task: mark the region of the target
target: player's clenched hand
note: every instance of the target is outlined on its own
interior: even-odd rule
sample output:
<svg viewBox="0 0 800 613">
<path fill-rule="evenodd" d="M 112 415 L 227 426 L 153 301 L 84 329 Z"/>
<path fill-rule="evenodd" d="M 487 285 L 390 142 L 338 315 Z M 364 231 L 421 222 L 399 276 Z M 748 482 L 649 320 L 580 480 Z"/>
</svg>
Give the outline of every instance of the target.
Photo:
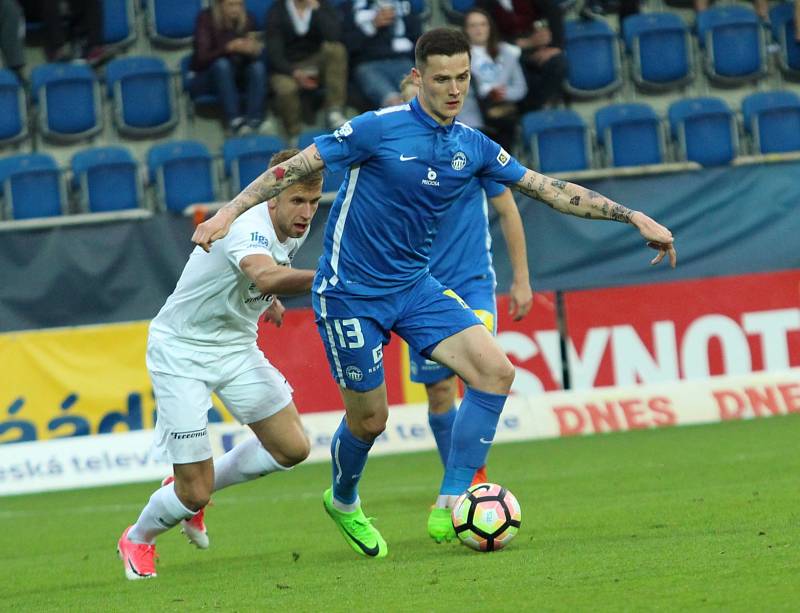
<svg viewBox="0 0 800 613">
<path fill-rule="evenodd" d="M 647 245 L 659 252 L 651 261 L 651 266 L 660 263 L 668 254 L 671 267 L 675 268 L 677 261 L 677 256 L 674 244 L 674 238 L 671 231 L 643 213 L 637 211 L 631 216 L 631 221 L 639 230 L 644 239 L 647 241 Z"/>
<path fill-rule="evenodd" d="M 216 240 L 223 238 L 227 234 L 231 224 L 235 220 L 235 215 L 231 209 L 223 207 L 216 212 L 211 218 L 199 224 L 196 228 L 192 237 L 192 242 L 200 246 L 207 252 L 209 252 L 211 244 Z"/>
<path fill-rule="evenodd" d="M 277 327 L 281 327 L 283 321 L 283 317 L 286 309 L 282 304 L 280 300 L 276 297 L 268 309 L 264 312 L 263 319 L 266 322 L 271 322 Z"/>
<path fill-rule="evenodd" d="M 514 321 L 518 321 L 525 317 L 529 312 L 533 303 L 533 292 L 528 282 L 513 282 L 510 289 L 510 294 L 509 313 L 512 317 Z"/>
</svg>

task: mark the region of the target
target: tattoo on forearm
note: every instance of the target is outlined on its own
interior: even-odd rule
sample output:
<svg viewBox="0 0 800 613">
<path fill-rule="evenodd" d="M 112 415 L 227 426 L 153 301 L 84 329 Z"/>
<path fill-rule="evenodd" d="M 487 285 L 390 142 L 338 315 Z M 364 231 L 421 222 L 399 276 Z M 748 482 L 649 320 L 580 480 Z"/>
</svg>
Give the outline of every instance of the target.
<svg viewBox="0 0 800 613">
<path fill-rule="evenodd" d="M 312 172 L 312 166 L 303 154 L 299 154 L 289 160 L 266 171 L 252 182 L 239 194 L 222 208 L 233 208 L 236 212 L 237 216 L 246 210 L 273 197 L 296 181 Z"/>
<path fill-rule="evenodd" d="M 567 183 L 565 181 L 557 179 L 553 179 L 550 184 L 557 189 L 562 190 L 566 187 Z"/>
<path fill-rule="evenodd" d="M 610 206 L 610 219 L 626 223 L 630 223 L 631 217 L 633 213 L 630 209 L 621 205 L 613 202 Z"/>
<path fill-rule="evenodd" d="M 574 206 L 578 206 L 580 205 L 581 197 L 579 196 L 575 196 L 570 199 L 570 204 Z"/>
</svg>

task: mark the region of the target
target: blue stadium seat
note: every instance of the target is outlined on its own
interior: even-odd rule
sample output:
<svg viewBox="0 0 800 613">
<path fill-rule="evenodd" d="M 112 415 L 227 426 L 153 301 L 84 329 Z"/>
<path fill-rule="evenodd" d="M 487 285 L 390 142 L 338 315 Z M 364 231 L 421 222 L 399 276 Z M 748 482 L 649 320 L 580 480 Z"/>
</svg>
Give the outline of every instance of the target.
<svg viewBox="0 0 800 613">
<path fill-rule="evenodd" d="M 279 151 L 287 148 L 287 144 L 281 138 L 274 136 L 251 135 L 247 136 L 231 138 L 225 141 L 222 151 L 224 164 L 225 176 L 230 179 L 231 195 L 237 194 L 268 168 L 270 157 Z"/>
<path fill-rule="evenodd" d="M 99 84 L 92 69 L 87 65 L 80 64 L 53 63 L 36 66 L 31 73 L 31 91 L 34 102 L 38 103 L 38 123 L 40 131 L 45 137 L 66 142 L 73 142 L 86 139 L 98 133 L 102 128 L 101 98 Z"/>
<path fill-rule="evenodd" d="M 254 18 L 257 30 L 262 31 L 264 30 L 266 23 L 266 16 L 272 5 L 275 0 L 245 0 L 246 8 L 247 10 Z"/>
<path fill-rule="evenodd" d="M 784 2 L 771 8 L 769 12 L 773 37 L 779 46 L 778 61 L 780 69 L 785 76 L 794 80 L 800 80 L 800 43 L 795 38 L 794 5 L 789 2 Z"/>
<path fill-rule="evenodd" d="M 16 219 L 27 219 L 62 215 L 64 203 L 61 174 L 55 161 L 50 155 L 41 153 L 33 153 L 5 157 L 0 160 L 0 183 L 6 216 Z"/>
<path fill-rule="evenodd" d="M 189 205 L 215 201 L 215 179 L 213 159 L 206 146 L 198 141 L 185 140 L 160 143 L 150 148 L 147 154 L 148 175 L 151 183 L 155 185 L 157 199 L 160 205 L 169 211 L 180 213 Z"/>
<path fill-rule="evenodd" d="M 12 144 L 20 141 L 28 136 L 28 121 L 26 100 L 22 86 L 16 74 L 8 69 L 0 69 L 0 146 Z"/>
<path fill-rule="evenodd" d="M 153 42 L 167 47 L 181 47 L 190 45 L 192 41 L 195 23 L 197 15 L 208 3 L 203 0 L 147 0 L 147 23 L 148 35 Z"/>
<path fill-rule="evenodd" d="M 326 168 L 323 172 L 323 192 L 337 192 L 340 188 L 344 181 L 346 171 L 332 172 Z M 318 136 L 331 133 L 327 130 L 312 129 L 302 132 L 298 138 L 298 148 L 302 150 L 314 143 L 314 138 Z"/>
<path fill-rule="evenodd" d="M 522 118 L 522 128 L 524 143 L 531 153 L 533 167 L 543 172 L 581 170 L 589 168 L 591 163 L 591 152 L 587 127 L 584 121 L 576 112 L 569 110 L 548 110 L 527 113 Z"/>
<path fill-rule="evenodd" d="M 82 210 L 92 212 L 104 212 L 138 208 L 141 201 L 141 194 L 138 171 L 138 165 L 128 150 L 122 147 L 112 146 L 93 148 L 76 153 L 71 160 L 72 179 L 71 186 L 77 194 Z"/>
<path fill-rule="evenodd" d="M 675 13 L 645 13 L 628 16 L 623 23 L 623 34 L 627 49 L 631 56 L 633 81 L 640 87 L 661 90 L 685 85 L 693 79 L 693 72 L 690 31 L 684 20 Z"/>
<path fill-rule="evenodd" d="M 699 43 L 704 52 L 704 62 L 705 70 L 709 77 L 723 83 L 735 84 L 758 79 L 766 73 L 766 52 L 763 29 L 758 17 L 752 8 L 738 5 L 727 5 L 712 8 L 698 13 L 696 25 Z"/>
<path fill-rule="evenodd" d="M 104 44 L 126 46 L 134 41 L 136 36 L 134 0 L 102 0 L 102 14 L 103 18 L 102 29 L 102 40 Z"/>
<path fill-rule="evenodd" d="M 583 20 L 573 20 L 565 22 L 565 49 L 569 66 L 565 87 L 571 94 L 581 97 L 592 97 L 610 94 L 622 85 L 621 58 L 619 43 L 616 34 L 605 21 Z"/>
<path fill-rule="evenodd" d="M 787 91 L 753 93 L 742 100 L 743 121 L 745 129 L 752 137 L 754 146 L 754 153 L 762 154 L 800 151 L 800 96 L 793 92 Z"/>
<path fill-rule="evenodd" d="M 662 163 L 664 154 L 664 142 L 660 119 L 650 105 L 638 103 L 612 104 L 599 109 L 595 116 L 596 132 L 598 143 L 605 149 L 607 164 L 614 167 L 636 166 Z"/>
<path fill-rule="evenodd" d="M 704 166 L 722 165 L 731 162 L 737 154 L 738 146 L 738 133 L 734 114 L 724 101 L 718 98 L 704 97 L 676 101 L 669 107 L 668 112 L 671 133 L 678 145 L 678 153 L 682 160 L 694 161 Z"/>
<path fill-rule="evenodd" d="M 106 68 L 106 84 L 109 97 L 113 99 L 115 124 L 120 133 L 130 135 L 151 135 L 164 132 L 174 127 L 177 121 L 177 114 L 172 76 L 163 60 L 159 57 L 129 56 L 111 61 Z"/>
</svg>

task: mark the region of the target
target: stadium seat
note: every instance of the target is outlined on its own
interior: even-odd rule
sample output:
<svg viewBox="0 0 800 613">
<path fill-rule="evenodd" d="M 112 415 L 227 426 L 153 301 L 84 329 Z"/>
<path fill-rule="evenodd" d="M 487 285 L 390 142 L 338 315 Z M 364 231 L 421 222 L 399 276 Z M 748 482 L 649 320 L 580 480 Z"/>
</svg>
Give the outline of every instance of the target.
<svg viewBox="0 0 800 613">
<path fill-rule="evenodd" d="M 163 60 L 159 57 L 129 56 L 111 61 L 106 68 L 106 82 L 108 95 L 113 101 L 115 125 L 121 134 L 140 136 L 162 133 L 174 127 L 177 121 L 177 114 L 172 76 Z"/>
<path fill-rule="evenodd" d="M 0 160 L 0 180 L 5 216 L 14 219 L 26 219 L 62 215 L 64 202 L 61 174 L 55 161 L 50 155 L 41 153 L 32 153 L 5 157 Z"/>
<path fill-rule="evenodd" d="M 51 63 L 37 66 L 31 71 L 31 95 L 38 108 L 38 125 L 41 132 L 45 137 L 62 142 L 74 142 L 89 138 L 97 134 L 102 128 L 101 97 L 99 84 L 92 69 L 87 65 L 79 64 Z"/>
<path fill-rule="evenodd" d="M 738 133 L 734 114 L 724 101 L 718 98 L 706 97 L 680 100 L 669 106 L 668 113 L 671 133 L 678 146 L 678 154 L 681 159 L 696 162 L 704 166 L 710 166 L 727 164 L 736 156 L 738 148 Z"/>
<path fill-rule="evenodd" d="M 738 5 L 727 5 L 712 8 L 698 13 L 696 25 L 699 45 L 704 51 L 704 66 L 709 78 L 725 84 L 735 84 L 758 79 L 766 73 L 766 51 L 764 37 L 764 31 L 756 14 L 752 8 Z"/>
<path fill-rule="evenodd" d="M 787 91 L 753 93 L 742 100 L 742 108 L 744 128 L 752 137 L 754 153 L 761 154 L 800 151 L 800 96 L 793 92 Z"/>
<path fill-rule="evenodd" d="M 664 90 L 685 85 L 693 79 L 693 70 L 690 32 L 688 27 L 681 17 L 673 13 L 645 13 L 628 16 L 623 23 L 623 34 L 627 49 L 631 56 L 631 68 L 633 80 L 640 88 Z"/>
<path fill-rule="evenodd" d="M 181 47 L 190 45 L 192 41 L 195 23 L 197 15 L 208 3 L 203 0 L 147 0 L 147 28 L 150 39 L 155 43 L 167 47 Z"/>
<path fill-rule="evenodd" d="M 141 194 L 137 163 L 127 149 L 115 146 L 93 148 L 76 153 L 71 160 L 72 179 L 71 186 L 77 194 L 81 210 L 91 212 L 104 212 L 138 208 L 141 201 Z"/>
<path fill-rule="evenodd" d="M 157 200 L 160 206 L 169 211 L 180 213 L 189 205 L 214 201 L 216 184 L 212 157 L 205 145 L 197 141 L 184 140 L 186 141 L 172 141 L 155 145 L 149 149 L 147 156 L 148 174 L 150 182 L 155 186 Z"/>
<path fill-rule="evenodd" d="M 583 20 L 573 20 L 565 22 L 565 49 L 569 66 L 565 89 L 573 95 L 580 97 L 592 97 L 610 94 L 622 85 L 621 58 L 619 45 L 616 34 L 605 21 Z"/>
<path fill-rule="evenodd" d="M 26 138 L 28 134 L 28 121 L 26 101 L 24 91 L 16 74 L 8 69 L 0 69 L 0 147 L 16 143 Z"/>
<path fill-rule="evenodd" d="M 662 163 L 665 149 L 661 123 L 653 108 L 646 104 L 632 103 L 628 104 L 612 104 L 598 110 L 595 116 L 597 142 L 605 149 L 607 165 L 612 167 L 635 166 Z"/>
<path fill-rule="evenodd" d="M 266 22 L 266 16 L 272 5 L 275 0 L 246 0 L 245 2 L 247 11 L 254 17 L 257 30 L 262 32 L 265 28 Z"/>
<path fill-rule="evenodd" d="M 274 136 L 251 135 L 246 136 L 231 138 L 225 141 L 222 148 L 225 174 L 230 180 L 231 196 L 236 195 L 269 167 L 269 161 L 273 154 L 288 147 L 282 138 Z"/>
<path fill-rule="evenodd" d="M 102 0 L 102 9 L 103 22 L 102 27 L 102 42 L 107 45 L 126 46 L 132 43 L 136 37 L 134 0 Z"/>
<path fill-rule="evenodd" d="M 785 76 L 794 80 L 800 80 L 800 43 L 795 39 L 794 6 L 789 2 L 784 2 L 771 8 L 769 12 L 773 37 L 779 46 L 778 61 L 780 69 Z"/>
<path fill-rule="evenodd" d="M 526 113 L 522 119 L 522 128 L 524 143 L 531 153 L 533 167 L 543 172 L 581 170 L 589 168 L 591 163 L 591 151 L 587 126 L 583 120 L 576 112 L 569 110 L 548 110 Z"/>
<path fill-rule="evenodd" d="M 332 172 L 326 168 L 323 172 L 323 192 L 337 192 L 344 181 L 346 171 Z M 330 131 L 316 129 L 314 130 L 308 130 L 300 134 L 298 138 L 298 148 L 302 150 L 309 146 L 313 143 L 315 137 L 330 133 Z"/>
</svg>

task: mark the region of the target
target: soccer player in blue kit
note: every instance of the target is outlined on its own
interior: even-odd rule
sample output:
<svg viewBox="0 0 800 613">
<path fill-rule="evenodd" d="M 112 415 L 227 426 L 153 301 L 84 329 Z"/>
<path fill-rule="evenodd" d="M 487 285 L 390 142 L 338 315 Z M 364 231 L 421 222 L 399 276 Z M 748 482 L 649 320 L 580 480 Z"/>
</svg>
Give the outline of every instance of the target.
<svg viewBox="0 0 800 613">
<path fill-rule="evenodd" d="M 497 311 L 495 298 L 496 278 L 492 263 L 491 236 L 489 232 L 488 203 L 496 210 L 506 244 L 513 275 L 509 293 L 509 312 L 515 321 L 521 320 L 531 309 L 533 298 L 529 276 L 524 230 L 514 198 L 509 189 L 497 183 L 475 178 L 471 189 L 466 190 L 464 202 L 452 206 L 440 223 L 431 248 L 429 268 L 433 277 L 445 286 L 453 290 L 466 302 L 491 333 L 496 334 Z M 446 467 L 451 445 L 452 426 L 455 419 L 458 384 L 456 374 L 447 367 L 428 359 L 409 347 L 410 377 L 413 382 L 424 384 L 428 403 L 428 418 L 442 463 Z M 399 85 L 403 100 L 408 101 L 417 96 L 419 89 L 412 74 L 408 74 Z M 473 478 L 473 484 L 487 481 L 485 467 L 479 467 Z"/>
<path fill-rule="evenodd" d="M 355 553 L 369 557 L 382 558 L 389 552 L 385 540 L 363 512 L 357 488 L 374 440 L 385 428 L 389 412 L 381 358 L 391 330 L 396 332 L 415 350 L 454 371 L 467 385 L 452 431 L 451 449 L 436 505 L 428 520 L 428 534 L 438 542 L 455 538 L 448 509 L 470 483 L 476 470 L 483 465 L 514 377 L 514 367 L 489 332 L 459 296 L 432 277 L 428 267 L 430 246 L 438 224 L 452 204 L 461 202 L 475 175 L 508 185 L 564 214 L 629 223 L 637 228 L 648 245 L 658 251 L 651 263 L 656 264 L 668 256 L 673 267 L 677 259 L 671 232 L 641 212 L 627 208 L 585 188 L 526 169 L 487 136 L 456 121 L 470 83 L 470 44 L 461 32 L 448 28 L 435 28 L 422 35 L 416 44 L 414 73 L 421 90 L 413 102 L 360 115 L 290 159 L 266 171 L 212 217 L 198 226 L 191 240 L 206 249 L 225 234 L 237 215 L 275 195 L 302 177 L 324 167 L 347 170 L 326 224 L 324 247 L 311 293 L 316 319 L 333 375 L 341 389 L 346 415 L 332 438 L 332 487 L 323 493 L 323 506 Z"/>
</svg>

